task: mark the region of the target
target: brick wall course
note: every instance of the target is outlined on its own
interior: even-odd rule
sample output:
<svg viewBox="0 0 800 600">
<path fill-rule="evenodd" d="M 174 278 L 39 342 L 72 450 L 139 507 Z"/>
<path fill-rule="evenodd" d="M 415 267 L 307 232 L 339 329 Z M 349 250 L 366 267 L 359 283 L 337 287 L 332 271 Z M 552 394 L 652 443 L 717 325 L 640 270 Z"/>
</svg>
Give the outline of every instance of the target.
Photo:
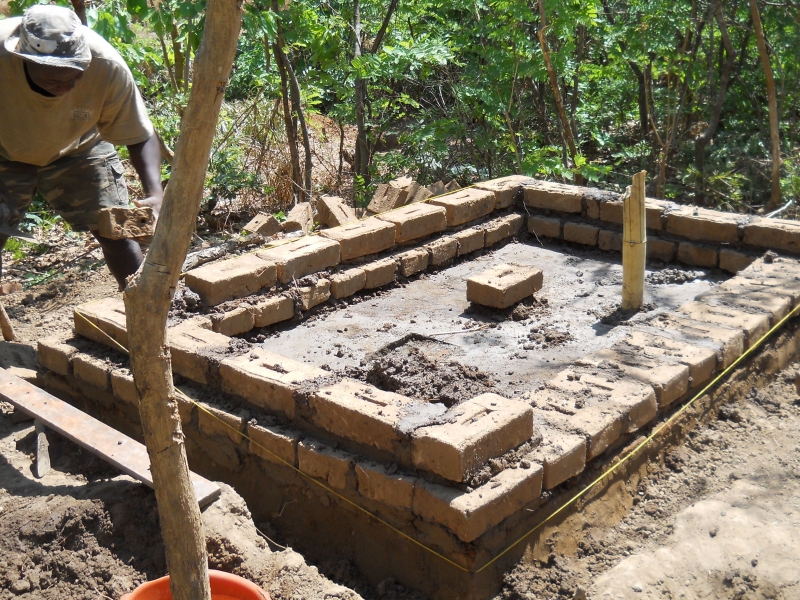
<svg viewBox="0 0 800 600">
<path fill-rule="evenodd" d="M 363 460 L 355 463 L 355 471 L 357 479 L 357 488 L 360 495 L 382 504 L 405 509 L 411 509 L 415 486 L 418 479 L 410 475 L 399 473 L 388 474 L 385 465 Z"/>
<path fill-rule="evenodd" d="M 211 316 L 212 326 L 213 331 L 229 337 L 249 331 L 255 326 L 255 321 L 253 313 L 250 306 L 241 306 L 237 308 L 220 314 L 215 314 Z"/>
<path fill-rule="evenodd" d="M 564 240 L 580 244 L 592 246 L 597 245 L 599 231 L 599 227 L 587 223 L 571 222 L 566 222 L 563 227 L 563 236 Z"/>
<path fill-rule="evenodd" d="M 248 308 L 253 315 L 254 327 L 265 327 L 275 323 L 290 319 L 295 315 L 294 302 L 292 298 L 282 295 L 277 295 L 257 302 L 252 306 Z"/>
<path fill-rule="evenodd" d="M 209 306 L 214 306 L 229 300 L 245 297 L 275 284 L 277 273 L 275 264 L 252 254 L 247 254 L 233 258 L 213 263 L 193 269 L 186 273 L 185 280 L 186 286 L 199 295 L 204 303 Z"/>
<path fill-rule="evenodd" d="M 287 283 L 295 279 L 299 279 L 309 274 L 315 273 L 336 265 L 340 262 L 340 243 L 334 240 L 319 236 L 305 236 L 294 241 L 257 252 L 257 256 L 276 265 L 278 280 L 282 283 Z"/>
<path fill-rule="evenodd" d="M 474 187 L 481 190 L 486 190 L 493 191 L 495 195 L 495 210 L 507 208 L 513 205 L 516 200 L 521 200 L 523 195 L 522 188 L 524 184 L 536 182 L 533 178 L 519 175 L 513 175 L 505 177 L 499 178 L 478 183 Z"/>
<path fill-rule="evenodd" d="M 634 328 L 629 335 L 619 343 L 623 346 L 630 345 L 633 351 L 655 356 L 662 360 L 678 362 L 685 365 L 689 368 L 689 388 L 708 382 L 716 371 L 717 363 L 717 356 L 715 351 L 712 347 L 690 345 L 667 336 L 661 335 L 655 335 L 645 331 L 639 331 Z"/>
<path fill-rule="evenodd" d="M 651 237 L 647 238 L 646 251 L 647 258 L 661 261 L 667 263 L 674 261 L 676 250 L 676 243 L 656 237 Z"/>
<path fill-rule="evenodd" d="M 744 227 L 744 243 L 748 245 L 782 251 L 800 253 L 800 222 L 782 219 L 769 218 L 771 219 L 754 219 Z"/>
<path fill-rule="evenodd" d="M 562 222 L 559 218 L 546 217 L 535 215 L 528 216 L 528 232 L 538 236 L 557 239 L 561 238 Z"/>
<path fill-rule="evenodd" d="M 348 477 L 355 462 L 355 456 L 343 451 L 334 449 L 320 442 L 304 440 L 297 444 L 298 467 L 303 473 L 325 481 L 333 488 L 341 490 L 347 489 Z"/>
<path fill-rule="evenodd" d="M 748 267 L 756 258 L 755 256 L 733 250 L 729 248 L 721 248 L 719 255 L 719 268 L 732 273 L 736 273 Z"/>
<path fill-rule="evenodd" d="M 776 323 L 790 312 L 793 304 L 792 298 L 774 293 L 767 289 L 739 289 L 734 291 L 729 288 L 723 290 L 717 289 L 701 294 L 695 299 L 711 307 L 728 307 L 746 312 L 767 312 L 770 316 L 770 324 Z"/>
<path fill-rule="evenodd" d="M 365 273 L 365 282 L 364 289 L 371 289 L 388 285 L 396 281 L 397 262 L 393 257 L 389 257 L 373 262 L 364 264 L 362 267 Z"/>
<path fill-rule="evenodd" d="M 676 311 L 682 313 L 695 320 L 724 326 L 745 331 L 745 348 L 748 348 L 769 330 L 770 315 L 765 312 L 751 312 L 724 306 L 710 306 L 702 302 L 691 302 L 680 306 Z"/>
<path fill-rule="evenodd" d="M 542 435 L 542 441 L 529 456 L 531 462 L 542 465 L 543 471 L 542 487 L 548 490 L 552 489 L 567 480 L 580 474 L 585 468 L 587 452 L 587 444 L 583 436 L 565 432 L 556 428 L 543 417 L 541 412 L 536 412 L 534 426 Z"/>
<path fill-rule="evenodd" d="M 672 311 L 659 314 L 647 323 L 657 330 L 689 344 L 710 347 L 714 349 L 717 355 L 717 370 L 722 370 L 728 366 L 743 353 L 745 340 L 744 331 L 741 329 L 701 320 L 676 311 Z"/>
<path fill-rule="evenodd" d="M 226 438 L 237 445 L 241 444 L 244 439 L 242 434 L 245 430 L 246 425 L 250 413 L 246 410 L 239 410 L 237 413 L 221 410 L 206 403 L 201 403 L 202 409 L 198 409 L 198 428 L 201 433 L 210 437 L 221 437 Z"/>
<path fill-rule="evenodd" d="M 229 337 L 212 331 L 201 326 L 201 322 L 193 319 L 184 322 L 175 327 L 169 328 L 167 332 L 167 343 L 170 350 L 173 371 L 178 374 L 199 384 L 207 384 L 209 380 L 209 363 L 206 355 L 209 351 L 226 349 L 231 341 Z"/>
<path fill-rule="evenodd" d="M 341 262 L 381 252 L 390 248 L 395 244 L 395 229 L 394 224 L 372 217 L 364 220 L 331 229 L 324 230 L 319 234 L 324 237 L 338 241 L 341 247 Z"/>
<path fill-rule="evenodd" d="M 483 248 L 485 239 L 485 231 L 481 228 L 476 227 L 467 229 L 451 234 L 458 241 L 458 256 L 462 256 Z"/>
<path fill-rule="evenodd" d="M 737 214 L 727 213 L 691 206 L 682 206 L 678 209 L 670 211 L 667 216 L 667 232 L 690 240 L 723 243 L 739 243 L 739 226 L 748 218 Z"/>
<path fill-rule="evenodd" d="M 455 237 L 449 236 L 445 236 L 424 245 L 430 256 L 429 262 L 430 266 L 438 267 L 446 264 L 452 261 L 455 257 L 458 251 L 458 241 Z"/>
<path fill-rule="evenodd" d="M 314 284 L 297 288 L 296 291 L 299 297 L 299 301 L 301 310 L 307 311 L 316 306 L 325 302 L 330 298 L 331 292 L 331 280 L 319 278 Z"/>
<path fill-rule="evenodd" d="M 366 283 L 366 272 L 361 268 L 352 268 L 338 272 L 331 277 L 331 294 L 337 299 L 348 297 L 363 289 Z"/>
<path fill-rule="evenodd" d="M 495 191 L 484 190 L 473 188 L 465 188 L 454 193 L 430 199 L 428 204 L 444 207 L 446 211 L 447 226 L 451 227 L 461 225 L 487 215 L 495 209 Z"/>
<path fill-rule="evenodd" d="M 534 208 L 571 213 L 583 213 L 583 202 L 584 188 L 577 186 L 535 180 L 523 185 L 524 200 L 525 204 Z"/>
<path fill-rule="evenodd" d="M 598 234 L 598 247 L 602 250 L 607 251 L 622 252 L 622 233 L 617 231 L 601 229 Z M 649 250 L 649 239 L 647 249 Z"/>
<path fill-rule="evenodd" d="M 428 203 L 415 203 L 384 214 L 378 215 L 377 218 L 395 224 L 395 242 L 401 244 L 428 236 L 445 229 L 447 224 L 445 207 L 435 206 Z"/>
<path fill-rule="evenodd" d="M 79 351 L 75 347 L 65 343 L 59 338 L 46 338 L 38 341 L 37 345 L 38 351 L 38 359 L 40 364 L 47 369 L 63 376 L 67 376 L 72 374 L 71 359 Z"/>
<path fill-rule="evenodd" d="M 247 423 L 248 447 L 248 452 L 266 461 L 278 464 L 283 464 L 277 459 L 281 459 L 293 466 L 297 467 L 297 445 L 301 437 L 300 432 L 278 427 L 251 423 Z"/>
<path fill-rule="evenodd" d="M 128 344 L 124 303 L 121 298 L 105 298 L 80 305 L 74 309 L 74 324 L 76 333 L 83 337 L 120 351 L 119 347 L 111 341 L 109 337 L 116 341 L 127 349 Z"/>
<path fill-rule="evenodd" d="M 133 377 L 129 369 L 125 368 L 111 370 L 110 375 L 111 388 L 114 396 L 124 401 L 132 404 L 138 408 L 138 393 L 136 389 Z"/>
<path fill-rule="evenodd" d="M 105 361 L 83 353 L 76 353 L 72 359 L 73 373 L 76 378 L 105 391 L 111 391 L 110 380 L 110 367 Z"/>
<path fill-rule="evenodd" d="M 425 248 L 414 248 L 397 254 L 395 257 L 399 262 L 399 269 L 401 274 L 405 277 L 409 277 L 427 269 L 430 258 L 429 251 Z"/>
<path fill-rule="evenodd" d="M 705 245 L 701 245 L 688 242 L 681 242 L 678 244 L 677 257 L 678 261 L 691 266 L 710 267 L 716 267 L 718 262 L 718 251 L 716 247 Z"/>
</svg>

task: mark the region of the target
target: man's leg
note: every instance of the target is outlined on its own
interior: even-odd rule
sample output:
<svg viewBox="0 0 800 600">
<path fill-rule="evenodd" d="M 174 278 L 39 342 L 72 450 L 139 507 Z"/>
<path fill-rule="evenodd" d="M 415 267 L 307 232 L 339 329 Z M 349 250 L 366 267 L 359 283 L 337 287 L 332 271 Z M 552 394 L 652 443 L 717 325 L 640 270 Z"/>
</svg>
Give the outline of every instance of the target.
<svg viewBox="0 0 800 600">
<path fill-rule="evenodd" d="M 35 192 L 38 175 L 38 167 L 31 165 L 10 161 L 0 157 L 0 220 L 5 221 L 8 226 L 16 227 L 22 219 L 31 203 Z M 0 235 L 0 281 L 2 277 L 2 252 L 8 240 L 8 236 Z"/>
<path fill-rule="evenodd" d="M 143 257 L 140 246 L 136 241 L 129 239 L 124 239 L 114 240 L 102 237 L 95 231 L 91 231 L 92 234 L 101 246 L 108 268 L 119 284 L 121 291 L 125 287 L 127 277 L 135 273 L 141 264 Z"/>
</svg>

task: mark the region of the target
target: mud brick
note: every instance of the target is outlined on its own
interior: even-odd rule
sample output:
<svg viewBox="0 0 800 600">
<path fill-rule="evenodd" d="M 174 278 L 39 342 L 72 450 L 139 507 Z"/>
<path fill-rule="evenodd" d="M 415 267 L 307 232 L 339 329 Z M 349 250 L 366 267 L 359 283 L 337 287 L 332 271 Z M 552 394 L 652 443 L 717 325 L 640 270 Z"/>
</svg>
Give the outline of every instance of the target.
<svg viewBox="0 0 800 600">
<path fill-rule="evenodd" d="M 528 217 L 528 232 L 538 236 L 557 239 L 561 237 L 562 223 L 561 219 L 533 215 Z"/>
<path fill-rule="evenodd" d="M 444 207 L 446 211 L 447 226 L 451 227 L 460 225 L 487 215 L 495 209 L 495 195 L 493 191 L 483 190 L 475 188 L 467 188 L 445 196 L 429 200 L 429 204 Z"/>
<path fill-rule="evenodd" d="M 739 215 L 690 206 L 682 206 L 681 208 L 669 212 L 667 216 L 667 224 L 666 231 L 671 234 L 683 237 L 690 240 L 726 243 L 737 243 L 739 239 L 738 228 L 744 217 Z"/>
<path fill-rule="evenodd" d="M 484 247 L 485 231 L 481 228 L 470 228 L 451 234 L 459 243 L 457 256 L 462 256 L 471 253 Z"/>
<path fill-rule="evenodd" d="M 316 206 L 318 215 L 318 221 L 330 227 L 337 227 L 358 221 L 355 210 L 344 202 L 343 198 L 331 196 L 322 196 L 317 202 Z"/>
<path fill-rule="evenodd" d="M 577 186 L 567 185 L 544 181 L 534 181 L 523 185 L 524 200 L 525 204 L 534 208 L 552 210 L 568 213 L 583 213 L 583 202 L 584 188 Z"/>
<path fill-rule="evenodd" d="M 686 242 L 682 242 L 678 244 L 677 259 L 680 262 L 688 265 L 706 267 L 716 267 L 718 260 L 718 252 L 716 248 L 711 246 L 707 246 Z"/>
<path fill-rule="evenodd" d="M 220 375 L 223 392 L 234 394 L 257 406 L 282 414 L 292 420 L 296 415 L 294 393 L 303 382 L 326 376 L 327 372 L 316 367 L 295 361 L 257 347 L 247 354 L 234 358 L 223 360 L 220 366 Z"/>
<path fill-rule="evenodd" d="M 767 288 L 756 289 L 752 286 L 748 289 L 738 285 L 734 290 L 731 286 L 721 289 L 719 288 L 702 294 L 696 297 L 696 300 L 712 307 L 730 308 L 747 312 L 767 312 L 770 316 L 770 324 L 774 324 L 787 315 L 792 308 L 793 301 L 791 297 L 773 293 Z"/>
<path fill-rule="evenodd" d="M 363 496 L 384 505 L 388 505 L 411 510 L 415 485 L 418 479 L 412 476 L 400 473 L 388 474 L 384 465 L 369 461 L 356 462 L 355 469 L 357 480 L 358 492 Z"/>
<path fill-rule="evenodd" d="M 423 247 L 430 253 L 430 265 L 439 267 L 448 263 L 454 259 L 458 251 L 458 241 L 455 237 L 449 236 L 445 236 L 427 244 Z"/>
<path fill-rule="evenodd" d="M 586 212 L 585 214 L 589 219 L 600 220 L 600 207 L 603 203 L 610 202 L 618 202 L 620 198 L 620 194 L 594 188 L 584 188 L 584 193 L 583 200 Z"/>
<path fill-rule="evenodd" d="M 717 369 L 722 370 L 728 366 L 744 352 L 744 332 L 740 329 L 691 318 L 684 314 L 676 312 L 670 312 L 660 314 L 648 323 L 660 332 L 691 345 L 710 347 L 717 353 Z"/>
<path fill-rule="evenodd" d="M 286 220 L 282 223 L 282 227 L 285 232 L 302 231 L 307 235 L 311 228 L 313 221 L 313 210 L 310 202 L 301 202 L 293 207 L 286 216 Z"/>
<path fill-rule="evenodd" d="M 337 299 L 348 297 L 363 289 L 366 283 L 366 272 L 360 268 L 352 268 L 337 273 L 331 277 L 331 294 Z"/>
<path fill-rule="evenodd" d="M 173 371 L 186 378 L 204 385 L 209 382 L 209 362 L 207 356 L 208 352 L 220 351 L 229 347 L 230 337 L 202 328 L 195 320 L 190 320 L 168 330 L 167 334 L 168 346 L 171 354 Z"/>
<path fill-rule="evenodd" d="M 385 214 L 381 214 L 377 218 L 395 224 L 395 243 L 403 243 L 425 237 L 445 229 L 446 225 L 446 211 L 444 207 L 434 206 L 429 203 L 418 203 L 409 205 Z"/>
<path fill-rule="evenodd" d="M 675 256 L 676 248 L 676 244 L 672 242 L 656 237 L 648 237 L 646 244 L 646 250 L 647 258 L 661 261 L 667 263 L 672 262 Z"/>
<path fill-rule="evenodd" d="M 584 223 L 566 222 L 563 228 L 563 238 L 567 241 L 592 246 L 597 245 L 599 227 Z"/>
<path fill-rule="evenodd" d="M 437 196 L 446 193 L 447 191 L 445 184 L 440 180 L 428 187 L 429 191 L 431 192 L 433 196 Z"/>
<path fill-rule="evenodd" d="M 83 353 L 78 353 L 73 356 L 72 363 L 74 376 L 78 379 L 105 391 L 110 391 L 110 367 L 105 361 Z"/>
<path fill-rule="evenodd" d="M 717 356 L 715 350 L 709 347 L 688 345 L 684 342 L 677 341 L 668 336 L 660 335 L 654 335 L 648 332 L 634 330 L 619 344 L 628 345 L 645 356 L 651 356 L 686 365 L 689 369 L 689 388 L 695 387 L 710 380 L 717 368 Z"/>
<path fill-rule="evenodd" d="M 255 323 L 254 317 L 249 306 L 243 306 L 221 314 L 215 314 L 211 316 L 212 324 L 212 330 L 227 336 L 234 336 L 249 331 L 254 327 Z"/>
<path fill-rule="evenodd" d="M 432 192 L 427 188 L 423 186 L 420 186 L 413 196 L 408 196 L 406 203 L 409 204 L 413 203 L 422 202 L 433 196 Z"/>
<path fill-rule="evenodd" d="M 518 234 L 525 222 L 524 216 L 517 214 L 513 214 L 493 220 L 484 225 L 485 233 L 485 238 L 484 242 L 486 247 L 493 245 L 507 238 Z"/>
<path fill-rule="evenodd" d="M 736 273 L 747 268 L 756 258 L 755 256 L 740 252 L 727 248 L 722 248 L 719 253 L 719 268 L 732 273 Z"/>
<path fill-rule="evenodd" d="M 509 227 L 509 236 L 517 236 L 525 225 L 525 217 L 521 214 L 516 213 L 512 213 L 502 217 L 499 219 L 508 223 Z"/>
<path fill-rule="evenodd" d="M 325 302 L 329 299 L 331 294 L 330 290 L 331 284 L 328 279 L 318 279 L 316 283 L 310 286 L 304 286 L 297 289 L 299 296 L 301 310 L 307 311 L 316 306 Z"/>
<path fill-rule="evenodd" d="M 765 279 L 745 277 L 740 275 L 729 280 L 721 284 L 715 291 L 729 293 L 747 295 L 753 292 L 758 292 L 767 293 L 779 297 L 789 298 L 793 309 L 800 303 L 800 279 Z"/>
<path fill-rule="evenodd" d="M 479 304 L 496 308 L 504 309 L 532 295 L 542 288 L 543 280 L 542 271 L 531 267 L 509 264 L 502 264 L 467 279 L 467 300 Z"/>
<path fill-rule="evenodd" d="M 231 413 L 220 409 L 205 403 L 201 403 L 198 412 L 198 429 L 203 434 L 212 437 L 226 437 L 236 445 L 241 444 L 244 438 L 242 434 L 245 430 L 245 425 L 251 416 L 248 410 L 240 410 L 235 413 Z"/>
<path fill-rule="evenodd" d="M 155 227 L 155 220 L 153 212 L 150 207 L 133 208 L 113 207 L 101 209 L 98 213 L 98 231 L 101 236 L 113 240 L 133 238 L 148 238 L 154 235 Z"/>
<path fill-rule="evenodd" d="M 495 195 L 495 210 L 497 210 L 510 207 L 516 200 L 522 199 L 522 192 L 523 184 L 535 183 L 534 179 L 529 177 L 518 175 L 513 175 L 506 177 L 490 180 L 476 184 L 473 187 L 480 190 L 485 190 L 492 191 Z"/>
<path fill-rule="evenodd" d="M 745 348 L 749 348 L 753 344 L 769 330 L 770 314 L 763 311 L 748 310 L 719 306 L 710 306 L 702 302 L 692 302 L 680 306 L 677 311 L 701 322 L 708 322 L 714 324 L 723 325 L 730 328 L 743 330 L 745 335 Z"/>
<path fill-rule="evenodd" d="M 276 267 L 274 263 L 252 254 L 246 254 L 241 256 L 203 266 L 186 273 L 185 280 L 186 286 L 199 295 L 204 303 L 209 306 L 213 306 L 229 300 L 244 297 L 255 293 L 264 288 L 268 288 L 274 285 L 276 281 Z"/>
<path fill-rule="evenodd" d="M 541 497 L 543 470 L 541 465 L 534 462 L 527 468 L 509 468 L 500 472 L 482 486 L 468 493 L 460 489 L 448 487 L 419 480 L 415 486 L 412 512 L 424 520 L 440 524 L 448 528 L 461 540 L 468 543 L 475 540 L 508 517 L 520 511 Z"/>
<path fill-rule="evenodd" d="M 461 189 L 462 186 L 456 181 L 458 180 L 452 179 L 445 187 L 446 191 L 451 192 Z"/>
<path fill-rule="evenodd" d="M 120 351 L 120 345 L 126 349 L 128 345 L 124 301 L 120 298 L 105 298 L 80 305 L 74 309 L 74 324 L 76 333 L 81 336 Z"/>
<path fill-rule="evenodd" d="M 72 358 L 78 351 L 78 349 L 65 343 L 60 338 L 47 338 L 38 341 L 38 359 L 40 364 L 47 369 L 60 375 L 67 376 L 72 374 L 71 363 Z"/>
<path fill-rule="evenodd" d="M 747 268 L 738 274 L 739 276 L 756 281 L 765 285 L 773 285 L 768 282 L 773 281 L 800 280 L 800 260 L 782 256 L 765 256 L 756 260 Z"/>
<path fill-rule="evenodd" d="M 428 251 L 424 248 L 416 248 L 397 254 L 395 257 L 399 262 L 400 273 L 405 277 L 409 277 L 417 273 L 425 270 L 428 266 L 430 258 Z"/>
<path fill-rule="evenodd" d="M 266 237 L 274 236 L 282 230 L 281 224 L 273 215 L 260 212 L 243 227 L 243 230 L 250 233 L 256 233 Z"/>
<path fill-rule="evenodd" d="M 200 401 L 199 396 L 202 392 L 198 393 L 196 390 L 189 388 L 183 388 L 180 393 L 175 394 L 174 398 L 181 421 L 184 426 L 189 425 L 192 423 L 195 413 L 198 409 L 195 403 Z"/>
<path fill-rule="evenodd" d="M 800 221 L 771 218 L 767 219 L 754 219 L 744 227 L 744 243 L 753 246 L 796 253 L 800 252 Z"/>
<path fill-rule="evenodd" d="M 662 215 L 668 210 L 677 206 L 672 203 L 650 198 L 645 198 L 646 228 L 658 231 L 663 228 L 662 221 Z M 621 200 L 609 201 L 600 203 L 600 219 L 604 221 L 622 224 L 623 220 L 623 201 Z"/>
<path fill-rule="evenodd" d="M 408 198 L 408 191 L 405 189 L 410 181 L 405 181 L 395 180 L 386 184 L 379 184 L 377 189 L 370 203 L 367 208 L 368 211 L 374 213 L 383 213 L 405 205 Z"/>
<path fill-rule="evenodd" d="M 306 275 L 320 271 L 336 265 L 340 262 L 340 245 L 337 241 L 319 236 L 306 236 L 296 240 L 261 251 L 257 253 L 259 257 L 276 265 L 278 280 L 282 283 L 287 283 L 295 279 L 300 279 Z"/>
<path fill-rule="evenodd" d="M 515 448 L 531 438 L 533 432 L 531 407 L 521 402 L 510 400 L 494 394 L 482 394 L 449 410 L 444 417 L 452 422 L 417 428 L 412 437 L 412 460 L 416 467 L 439 475 L 451 481 L 462 482 L 470 473 L 484 464 L 490 459 L 497 457 Z"/>
<path fill-rule="evenodd" d="M 303 440 L 297 445 L 298 467 L 300 471 L 312 477 L 324 480 L 332 487 L 338 489 L 346 489 L 348 476 L 355 461 L 355 457 L 349 453 L 331 448 L 322 443 L 308 440 Z"/>
<path fill-rule="evenodd" d="M 294 302 L 292 298 L 282 295 L 278 295 L 259 302 L 249 308 L 254 320 L 254 327 L 266 327 L 278 322 L 290 319 L 294 316 Z"/>
<path fill-rule="evenodd" d="M 280 464 L 284 461 L 293 467 L 297 467 L 296 449 L 301 433 L 280 427 L 255 424 L 251 422 L 247 425 L 248 445 L 248 452 L 269 462 Z"/>
<path fill-rule="evenodd" d="M 382 391 L 375 387 L 352 379 L 344 379 L 338 383 L 321 388 L 309 398 L 309 405 L 313 413 L 312 422 L 323 430 L 342 438 L 390 452 L 394 452 L 406 437 L 399 429 L 401 415 L 413 406 L 416 402 L 402 395 Z"/>
<path fill-rule="evenodd" d="M 136 389 L 133 377 L 129 369 L 120 368 L 112 370 L 110 374 L 111 386 L 114 396 L 126 402 L 133 404 L 138 407 L 138 393 Z"/>
<path fill-rule="evenodd" d="M 541 418 L 541 413 L 537 412 L 534 427 L 542 436 L 542 440 L 538 447 L 526 458 L 535 463 L 541 464 L 543 469 L 543 488 L 548 490 L 581 473 L 585 468 L 587 453 L 587 443 L 583 436 L 570 433 L 557 429 Z"/>
<path fill-rule="evenodd" d="M 622 236 L 621 232 L 601 229 L 598 234 L 598 246 L 601 250 L 610 251 L 621 252 L 622 248 Z"/>
<path fill-rule="evenodd" d="M 341 247 L 341 260 L 343 261 L 381 252 L 393 246 L 395 242 L 395 225 L 374 217 L 332 229 L 321 231 L 321 236 L 338 241 Z"/>
<path fill-rule="evenodd" d="M 365 282 L 364 289 L 371 289 L 387 285 L 396 281 L 397 263 L 394 258 L 390 257 L 369 263 L 366 263 L 363 267 L 365 274 Z"/>
</svg>

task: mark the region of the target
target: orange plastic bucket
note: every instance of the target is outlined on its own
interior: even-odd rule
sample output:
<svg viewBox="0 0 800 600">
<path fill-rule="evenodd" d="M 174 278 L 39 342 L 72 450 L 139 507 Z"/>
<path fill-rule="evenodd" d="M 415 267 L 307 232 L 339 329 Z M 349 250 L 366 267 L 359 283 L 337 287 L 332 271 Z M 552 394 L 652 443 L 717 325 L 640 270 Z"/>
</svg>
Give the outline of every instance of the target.
<svg viewBox="0 0 800 600">
<path fill-rule="evenodd" d="M 221 571 L 209 570 L 211 594 L 212 600 L 270 600 L 270 596 L 260 588 L 251 582 L 235 575 Z M 156 580 L 144 583 L 131 593 L 122 596 L 121 600 L 172 600 L 169 575 Z"/>
</svg>

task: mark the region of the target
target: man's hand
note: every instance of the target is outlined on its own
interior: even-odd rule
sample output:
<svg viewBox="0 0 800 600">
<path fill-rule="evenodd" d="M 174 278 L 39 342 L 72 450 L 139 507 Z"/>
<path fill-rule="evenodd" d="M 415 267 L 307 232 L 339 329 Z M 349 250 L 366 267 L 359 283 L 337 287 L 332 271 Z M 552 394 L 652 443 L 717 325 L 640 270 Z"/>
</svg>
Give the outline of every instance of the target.
<svg viewBox="0 0 800 600">
<path fill-rule="evenodd" d="M 142 143 L 128 146 L 131 161 L 141 181 L 143 189 L 147 197 L 139 201 L 133 201 L 137 207 L 151 207 L 157 220 L 163 199 L 163 191 L 161 183 L 161 151 L 157 136 L 154 134 L 151 138 Z"/>
</svg>

